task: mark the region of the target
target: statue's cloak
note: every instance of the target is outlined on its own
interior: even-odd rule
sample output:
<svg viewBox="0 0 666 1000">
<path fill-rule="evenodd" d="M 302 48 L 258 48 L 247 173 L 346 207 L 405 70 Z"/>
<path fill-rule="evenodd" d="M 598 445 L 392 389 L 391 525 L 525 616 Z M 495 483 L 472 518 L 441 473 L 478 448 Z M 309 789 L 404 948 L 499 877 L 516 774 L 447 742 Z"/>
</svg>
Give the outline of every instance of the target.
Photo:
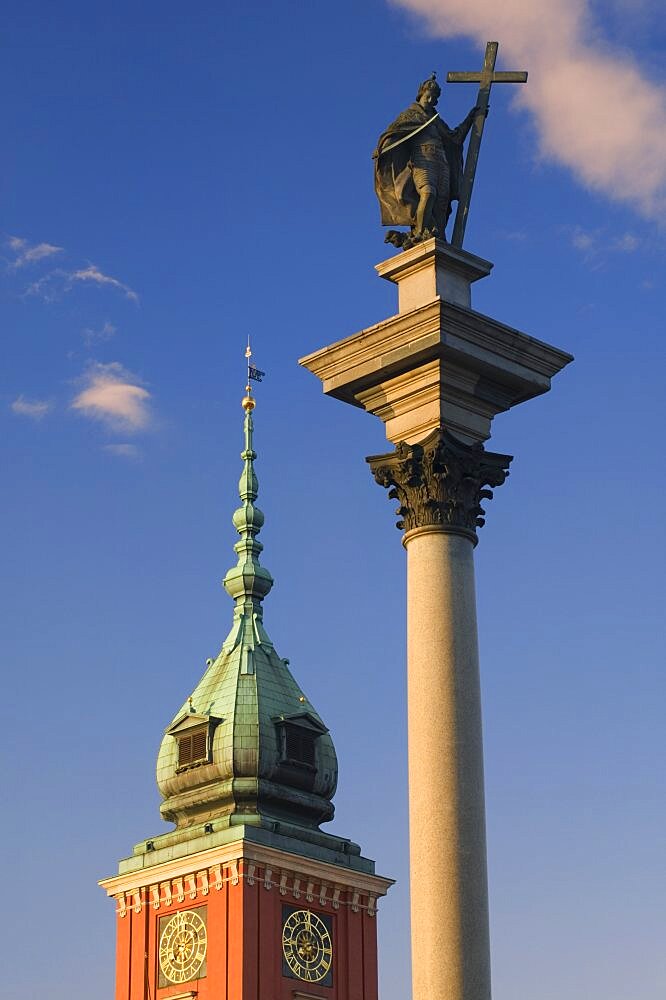
<svg viewBox="0 0 666 1000">
<path fill-rule="evenodd" d="M 373 158 L 375 162 L 375 189 L 380 206 L 382 225 L 414 225 L 419 198 L 412 177 L 410 162 L 412 146 L 410 140 L 432 117 L 432 112 L 426 110 L 416 101 L 399 115 L 380 136 Z M 462 125 L 451 130 L 441 118 L 432 123 L 438 129 L 450 170 L 450 201 L 459 198 L 463 172 L 463 144 L 466 133 Z M 400 143 L 392 149 L 386 150 L 395 143 Z"/>
</svg>

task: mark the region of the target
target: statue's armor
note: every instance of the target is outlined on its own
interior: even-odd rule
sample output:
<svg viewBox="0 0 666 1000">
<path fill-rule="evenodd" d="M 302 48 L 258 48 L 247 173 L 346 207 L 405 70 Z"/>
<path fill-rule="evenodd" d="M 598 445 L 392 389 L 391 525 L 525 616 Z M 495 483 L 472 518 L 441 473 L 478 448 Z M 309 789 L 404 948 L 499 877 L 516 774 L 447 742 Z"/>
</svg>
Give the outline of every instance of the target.
<svg viewBox="0 0 666 1000">
<path fill-rule="evenodd" d="M 470 116 L 453 130 L 438 116 L 430 122 L 431 110 L 427 111 L 416 101 L 399 115 L 380 136 L 373 156 L 375 163 L 375 189 L 379 201 L 383 225 L 407 225 L 414 229 L 423 194 L 427 195 L 434 217 L 427 225 L 435 227 L 442 236 L 451 207 L 451 200 L 459 198 L 463 166 L 463 143 L 471 124 Z M 431 191 L 434 196 L 434 207 L 430 198 Z"/>
<path fill-rule="evenodd" d="M 450 169 L 438 125 L 437 120 L 416 135 L 412 141 L 412 147 L 410 159 L 413 181 L 419 195 L 427 187 L 434 191 L 435 201 L 433 212 L 438 230 L 443 233 L 450 208 Z"/>
</svg>

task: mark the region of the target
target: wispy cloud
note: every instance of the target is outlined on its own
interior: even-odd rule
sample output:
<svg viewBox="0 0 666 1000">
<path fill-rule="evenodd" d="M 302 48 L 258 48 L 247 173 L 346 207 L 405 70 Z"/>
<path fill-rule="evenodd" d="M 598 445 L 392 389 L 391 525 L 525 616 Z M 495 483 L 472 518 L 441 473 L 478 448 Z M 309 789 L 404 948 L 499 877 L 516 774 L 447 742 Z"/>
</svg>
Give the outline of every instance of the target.
<svg viewBox="0 0 666 1000">
<path fill-rule="evenodd" d="M 567 227 L 562 227 L 560 231 L 566 234 L 574 248 L 582 254 L 585 261 L 596 269 L 601 266 L 611 254 L 632 254 L 642 245 L 640 239 L 630 232 L 626 232 L 618 236 L 610 236 L 606 230 L 601 228 L 591 229 L 586 229 L 579 225 Z"/>
<path fill-rule="evenodd" d="M 151 421 L 150 403 L 151 395 L 140 383 L 139 379 L 126 370 L 116 361 L 108 364 L 92 363 L 81 378 L 82 387 L 72 402 L 70 407 L 86 417 L 101 422 L 110 429 L 133 433 L 147 429 Z"/>
<path fill-rule="evenodd" d="M 56 255 L 65 255 L 64 248 L 47 242 L 31 243 L 22 236 L 0 234 L 0 241 L 9 252 L 4 258 L 5 268 L 7 274 L 19 272 L 29 265 L 47 265 L 37 272 L 38 276 L 31 281 L 24 290 L 23 295 L 39 297 L 48 302 L 56 300 L 63 294 L 70 291 L 77 286 L 86 285 L 113 289 L 134 303 L 139 305 L 139 294 L 128 285 L 116 277 L 105 273 L 94 263 L 73 266 L 65 260 L 55 268 L 51 259 Z M 107 328 L 104 339 L 109 337 Z"/>
<path fill-rule="evenodd" d="M 36 296 L 47 302 L 55 301 L 65 293 L 70 291 L 78 284 L 86 284 L 95 286 L 99 288 L 109 287 L 121 292 L 127 299 L 139 305 L 139 297 L 137 293 L 121 281 L 109 275 L 104 274 L 97 266 L 90 264 L 85 267 L 71 271 L 63 268 L 55 268 L 29 284 L 24 293 L 27 296 Z"/>
<path fill-rule="evenodd" d="M 628 232 L 614 239 L 612 243 L 612 248 L 617 251 L 625 253 L 634 253 L 639 247 L 641 242 L 638 237 Z"/>
<path fill-rule="evenodd" d="M 136 445 L 129 443 L 114 443 L 105 445 L 103 450 L 117 457 L 132 461 L 138 461 L 141 457 L 141 451 Z"/>
<path fill-rule="evenodd" d="M 30 245 L 28 241 L 22 238 L 14 236 L 10 236 L 7 241 L 10 249 L 14 252 L 15 256 L 10 266 L 17 269 L 26 265 L 35 263 L 44 259 L 63 252 L 63 248 L 55 245 L 44 242 L 37 244 Z"/>
<path fill-rule="evenodd" d="M 85 341 L 88 346 L 107 341 L 113 337 L 117 333 L 117 328 L 114 324 L 107 320 L 97 328 L 87 327 L 82 331 L 82 335 Z"/>
<path fill-rule="evenodd" d="M 598 242 L 598 234 L 586 231 L 576 225 L 571 233 L 571 242 L 574 248 L 584 253 L 589 253 L 597 248 Z"/>
<path fill-rule="evenodd" d="M 29 418 L 38 421 L 42 420 L 52 408 L 52 402 L 45 400 L 30 399 L 20 394 L 11 404 L 11 409 L 15 414 Z"/>
<path fill-rule="evenodd" d="M 512 230 L 510 231 L 504 231 L 499 234 L 506 241 L 519 243 L 528 241 L 528 234 L 526 230 Z"/>
<path fill-rule="evenodd" d="M 98 286 L 109 286 L 117 289 L 123 292 L 128 299 L 137 303 L 139 302 L 139 295 L 128 286 L 117 279 L 101 272 L 97 266 L 90 263 L 87 267 L 76 270 L 69 275 L 72 282 L 84 282 L 96 284 Z"/>
<path fill-rule="evenodd" d="M 433 34 L 443 37 L 467 35 L 483 46 L 488 38 L 500 39 L 501 68 L 530 70 L 529 84 L 516 88 L 516 103 L 530 110 L 536 123 L 540 155 L 568 167 L 588 187 L 612 198 L 630 203 L 647 217 L 666 220 L 666 87 L 640 68 L 636 60 L 624 51 L 615 51 L 601 39 L 591 0 L 475 0 L 388 0 L 425 18 Z"/>
<path fill-rule="evenodd" d="M 28 297 L 33 296 L 41 299 L 47 302 L 53 302 L 60 298 L 66 288 L 67 283 L 69 276 L 67 272 L 59 267 L 48 272 L 28 285 L 23 295 Z"/>
</svg>

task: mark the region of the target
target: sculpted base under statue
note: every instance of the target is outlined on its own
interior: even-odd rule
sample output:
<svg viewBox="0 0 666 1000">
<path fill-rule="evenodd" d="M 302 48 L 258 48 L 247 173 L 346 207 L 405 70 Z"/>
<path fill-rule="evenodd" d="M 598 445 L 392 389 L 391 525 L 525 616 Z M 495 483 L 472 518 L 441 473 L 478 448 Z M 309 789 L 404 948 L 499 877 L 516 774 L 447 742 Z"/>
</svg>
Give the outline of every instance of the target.
<svg viewBox="0 0 666 1000">
<path fill-rule="evenodd" d="M 433 236 L 445 241 L 445 228 L 451 212 L 451 202 L 459 198 L 463 172 L 463 145 L 479 109 L 474 107 L 461 124 L 452 130 L 440 117 L 435 109 L 442 91 L 434 75 L 419 86 L 415 102 L 399 115 L 380 137 L 373 157 L 375 161 L 375 189 L 380 205 L 382 226 L 398 225 L 410 226 L 410 233 L 390 230 L 384 241 L 405 249 Z"/>
</svg>

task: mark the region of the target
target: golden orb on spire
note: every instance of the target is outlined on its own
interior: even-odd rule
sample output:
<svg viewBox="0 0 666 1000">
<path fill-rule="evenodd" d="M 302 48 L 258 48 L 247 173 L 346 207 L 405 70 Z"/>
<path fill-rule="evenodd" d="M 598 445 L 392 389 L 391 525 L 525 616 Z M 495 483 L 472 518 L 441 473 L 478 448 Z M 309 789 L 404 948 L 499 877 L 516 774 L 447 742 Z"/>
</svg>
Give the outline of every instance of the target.
<svg viewBox="0 0 666 1000">
<path fill-rule="evenodd" d="M 243 409 L 247 412 L 251 412 L 256 406 L 256 402 L 251 393 L 251 387 L 248 383 L 245 388 L 246 388 L 246 395 L 242 401 L 242 405 Z"/>
</svg>

